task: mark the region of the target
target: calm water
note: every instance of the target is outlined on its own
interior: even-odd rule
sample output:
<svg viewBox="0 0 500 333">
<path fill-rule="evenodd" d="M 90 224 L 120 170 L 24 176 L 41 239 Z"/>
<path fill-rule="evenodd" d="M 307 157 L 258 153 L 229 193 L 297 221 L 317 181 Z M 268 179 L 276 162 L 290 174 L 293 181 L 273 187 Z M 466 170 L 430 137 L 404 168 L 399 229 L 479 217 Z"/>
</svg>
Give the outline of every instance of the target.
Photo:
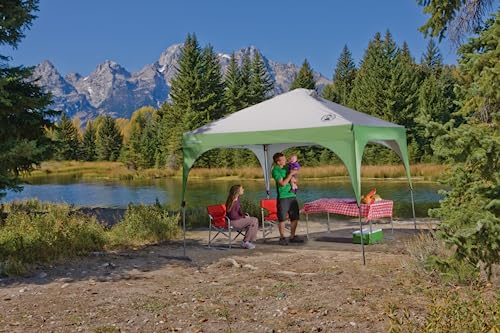
<svg viewBox="0 0 500 333">
<path fill-rule="evenodd" d="M 80 180 L 57 178 L 39 179 L 31 184 L 25 184 L 23 192 L 9 192 L 2 202 L 32 198 L 36 198 L 45 201 L 68 203 L 78 206 L 124 208 L 130 203 L 138 203 L 151 204 L 158 200 L 172 207 L 180 207 L 181 183 L 179 179 L 167 179 L 140 181 L 115 181 L 111 182 L 97 181 L 84 182 Z M 242 184 L 246 190 L 245 195 L 248 199 L 257 201 L 266 196 L 263 180 L 227 181 L 208 181 L 190 180 L 188 186 L 186 200 L 188 207 L 204 207 L 209 204 L 224 202 L 229 188 L 233 184 Z M 363 181 L 362 186 L 363 193 L 375 187 L 382 198 L 393 200 L 395 204 L 394 216 L 399 217 L 411 217 L 411 201 L 407 183 L 396 181 Z M 314 181 L 302 179 L 298 196 L 301 203 L 325 197 L 349 198 L 354 196 L 351 185 L 349 181 Z M 443 187 L 433 183 L 417 183 L 413 185 L 417 217 L 427 216 L 427 210 L 438 205 L 441 196 L 437 191 Z M 275 196 L 274 183 L 271 190 L 271 197 Z"/>
</svg>

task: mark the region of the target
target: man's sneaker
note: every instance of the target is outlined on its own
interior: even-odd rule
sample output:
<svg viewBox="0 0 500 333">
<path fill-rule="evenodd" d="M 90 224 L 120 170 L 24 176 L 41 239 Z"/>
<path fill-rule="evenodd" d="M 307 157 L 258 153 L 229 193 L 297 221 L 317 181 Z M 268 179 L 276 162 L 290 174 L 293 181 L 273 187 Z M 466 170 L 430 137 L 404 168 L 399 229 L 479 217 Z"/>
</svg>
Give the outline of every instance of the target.
<svg viewBox="0 0 500 333">
<path fill-rule="evenodd" d="M 290 244 L 291 243 L 304 243 L 304 239 L 303 238 L 298 236 L 295 236 L 289 239 Z"/>
<path fill-rule="evenodd" d="M 250 242 L 246 241 L 248 242 L 242 242 L 241 245 L 242 248 L 250 249 L 254 249 L 255 247 L 255 245 Z"/>
<path fill-rule="evenodd" d="M 284 238 L 280 238 L 278 244 L 281 245 L 288 245 L 288 241 L 287 239 L 283 237 Z"/>
</svg>

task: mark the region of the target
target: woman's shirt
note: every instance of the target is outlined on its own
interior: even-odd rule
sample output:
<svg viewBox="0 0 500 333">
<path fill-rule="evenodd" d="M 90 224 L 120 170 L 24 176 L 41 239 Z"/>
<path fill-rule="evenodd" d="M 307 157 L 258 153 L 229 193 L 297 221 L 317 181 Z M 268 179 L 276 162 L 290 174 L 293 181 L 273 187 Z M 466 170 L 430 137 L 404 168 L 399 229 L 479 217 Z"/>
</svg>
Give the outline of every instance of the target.
<svg viewBox="0 0 500 333">
<path fill-rule="evenodd" d="M 226 214 L 230 220 L 237 220 L 242 218 L 245 217 L 243 213 L 241 211 L 240 202 L 239 198 L 235 201 L 234 201 L 230 209 Z"/>
</svg>

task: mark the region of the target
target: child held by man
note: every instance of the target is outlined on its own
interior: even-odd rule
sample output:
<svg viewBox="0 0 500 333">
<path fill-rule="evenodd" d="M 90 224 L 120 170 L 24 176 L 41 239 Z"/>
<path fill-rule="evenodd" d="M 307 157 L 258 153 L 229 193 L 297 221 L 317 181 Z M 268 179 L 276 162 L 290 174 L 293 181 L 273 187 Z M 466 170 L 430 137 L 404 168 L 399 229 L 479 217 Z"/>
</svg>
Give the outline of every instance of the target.
<svg viewBox="0 0 500 333">
<path fill-rule="evenodd" d="M 298 161 L 298 159 L 297 155 L 292 155 L 289 157 L 288 164 L 288 173 L 292 170 L 299 170 L 301 167 Z M 292 175 L 290 182 L 291 188 L 291 192 L 296 193 L 298 190 L 298 176 L 297 174 L 293 176 Z"/>
</svg>

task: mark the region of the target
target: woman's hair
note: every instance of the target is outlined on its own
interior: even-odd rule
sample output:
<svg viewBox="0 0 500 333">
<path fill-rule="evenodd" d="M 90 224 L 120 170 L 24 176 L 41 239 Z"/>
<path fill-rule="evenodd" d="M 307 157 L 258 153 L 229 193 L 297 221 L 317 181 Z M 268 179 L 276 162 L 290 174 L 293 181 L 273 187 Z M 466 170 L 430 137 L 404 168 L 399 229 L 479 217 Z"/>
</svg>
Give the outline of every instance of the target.
<svg viewBox="0 0 500 333">
<path fill-rule="evenodd" d="M 241 186 L 242 185 L 234 185 L 230 188 L 229 193 L 226 202 L 226 211 L 228 212 L 231 208 L 233 204 L 235 198 L 239 193 Z"/>
</svg>

